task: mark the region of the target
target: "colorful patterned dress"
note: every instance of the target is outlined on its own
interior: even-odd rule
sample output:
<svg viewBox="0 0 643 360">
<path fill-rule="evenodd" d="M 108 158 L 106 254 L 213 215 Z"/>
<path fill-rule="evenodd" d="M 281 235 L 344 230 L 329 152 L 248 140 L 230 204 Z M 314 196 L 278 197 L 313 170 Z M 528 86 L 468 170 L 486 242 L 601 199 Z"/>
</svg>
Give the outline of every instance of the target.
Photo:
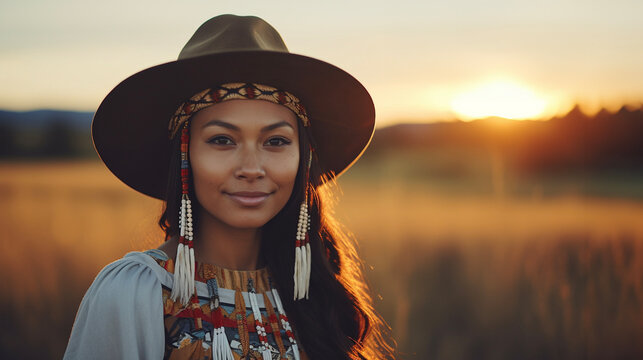
<svg viewBox="0 0 643 360">
<path fill-rule="evenodd" d="M 296 336 L 285 316 L 276 290 L 270 288 L 270 277 L 266 268 L 253 271 L 236 271 L 223 269 L 209 264 L 198 264 L 196 288 L 198 300 L 184 308 L 170 300 L 174 263 L 163 251 L 155 249 L 143 252 L 133 251 L 104 267 L 95 278 L 80 304 L 64 356 L 64 360 L 163 359 L 213 359 L 213 350 L 225 350 L 229 359 L 297 359 L 296 352 L 302 360 L 307 358 L 300 344 L 295 345 Z M 213 347 L 213 330 L 218 344 Z M 255 314 L 261 319 L 255 323 Z M 257 326 L 262 330 L 259 337 Z"/>
<path fill-rule="evenodd" d="M 212 359 L 212 337 L 214 328 L 223 328 L 235 360 L 242 359 L 263 359 L 262 345 L 267 346 L 271 359 L 296 359 L 293 351 L 299 351 L 300 359 L 307 359 L 300 345 L 293 345 L 296 341 L 291 341 L 295 336 L 287 324 L 282 320 L 287 320 L 286 314 L 281 314 L 275 300 L 276 289 L 271 288 L 271 282 L 267 268 L 251 271 L 243 271 L 224 269 L 211 264 L 197 263 L 197 287 L 205 284 L 208 292 L 198 290 L 198 301 L 194 297 L 192 304 L 186 307 L 171 300 L 171 289 L 164 285 L 162 290 L 165 332 L 166 336 L 164 358 L 169 359 Z M 163 252 L 157 249 L 145 251 L 162 267 L 171 275 L 174 270 L 174 261 Z M 265 330 L 265 337 L 259 336 L 256 329 L 255 316 L 251 303 L 254 299 L 261 314 L 259 321 Z"/>
</svg>

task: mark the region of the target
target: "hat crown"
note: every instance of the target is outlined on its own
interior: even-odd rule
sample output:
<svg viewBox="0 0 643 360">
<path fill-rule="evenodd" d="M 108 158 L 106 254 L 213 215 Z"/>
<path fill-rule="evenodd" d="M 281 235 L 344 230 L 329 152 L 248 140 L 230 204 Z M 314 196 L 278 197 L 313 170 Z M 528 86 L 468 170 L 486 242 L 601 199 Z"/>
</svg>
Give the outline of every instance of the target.
<svg viewBox="0 0 643 360">
<path fill-rule="evenodd" d="M 240 51 L 252 51 L 261 50 L 266 51 L 289 52 L 280 35 L 272 26 L 262 19 L 254 16 L 239 16 L 227 14 L 214 17 L 202 24 L 182 49 L 178 57 L 179 60 L 220 53 Z"/>
</svg>

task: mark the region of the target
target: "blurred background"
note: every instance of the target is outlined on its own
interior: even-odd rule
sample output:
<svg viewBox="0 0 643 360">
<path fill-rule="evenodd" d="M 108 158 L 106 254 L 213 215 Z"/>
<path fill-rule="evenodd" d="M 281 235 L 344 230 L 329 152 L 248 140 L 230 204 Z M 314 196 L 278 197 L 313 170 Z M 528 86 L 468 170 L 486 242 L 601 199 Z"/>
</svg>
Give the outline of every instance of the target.
<svg viewBox="0 0 643 360">
<path fill-rule="evenodd" d="M 101 268 L 129 251 L 158 247 L 163 237 L 156 224 L 162 203 L 130 190 L 108 171 L 95 154 L 90 137 L 91 116 L 104 96 L 124 78 L 149 66 L 173 60 L 196 28 L 210 17 L 224 13 L 259 15 L 278 29 L 291 51 L 325 60 L 350 72 L 367 87 L 375 100 L 378 124 L 371 145 L 354 167 L 337 181 L 335 214 L 356 237 L 377 308 L 388 323 L 402 359 L 638 359 L 643 357 L 643 207 L 643 36 L 643 3 L 634 0 L 558 1 L 463 0 L 420 2 L 330 1 L 312 3 L 244 1 L 128 1 L 31 0 L 0 2 L 0 279 L 4 287 L 0 301 L 0 358 L 61 359 L 81 297 Z"/>
</svg>

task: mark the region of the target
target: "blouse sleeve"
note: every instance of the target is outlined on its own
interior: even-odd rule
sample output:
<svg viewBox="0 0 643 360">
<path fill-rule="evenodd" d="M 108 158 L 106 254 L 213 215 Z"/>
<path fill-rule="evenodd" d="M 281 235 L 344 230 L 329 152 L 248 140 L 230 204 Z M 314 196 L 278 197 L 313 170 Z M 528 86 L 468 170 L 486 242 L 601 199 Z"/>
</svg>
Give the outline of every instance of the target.
<svg viewBox="0 0 643 360">
<path fill-rule="evenodd" d="M 162 293 L 161 283 L 157 275 L 150 265 L 134 256 L 127 256 L 106 266 L 98 275 L 84 296 L 77 313 L 65 354 L 63 359 L 163 359 L 165 338 L 163 316 Z M 140 252 L 140 256 L 149 257 Z"/>
</svg>

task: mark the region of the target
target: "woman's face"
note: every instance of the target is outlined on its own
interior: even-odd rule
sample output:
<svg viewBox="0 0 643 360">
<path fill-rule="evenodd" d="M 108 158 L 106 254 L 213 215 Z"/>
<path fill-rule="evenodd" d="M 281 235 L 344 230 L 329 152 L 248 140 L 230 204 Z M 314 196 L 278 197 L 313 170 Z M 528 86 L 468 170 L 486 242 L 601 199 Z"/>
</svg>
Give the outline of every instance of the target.
<svg viewBox="0 0 643 360">
<path fill-rule="evenodd" d="M 214 220 L 236 228 L 259 228 L 275 216 L 286 204 L 292 192 L 299 165 L 299 146 L 297 120 L 294 114 L 286 107 L 263 100 L 230 100 L 206 108 L 198 112 L 192 117 L 190 127 L 189 155 L 196 197 L 205 213 L 200 216 L 209 216 Z"/>
</svg>

